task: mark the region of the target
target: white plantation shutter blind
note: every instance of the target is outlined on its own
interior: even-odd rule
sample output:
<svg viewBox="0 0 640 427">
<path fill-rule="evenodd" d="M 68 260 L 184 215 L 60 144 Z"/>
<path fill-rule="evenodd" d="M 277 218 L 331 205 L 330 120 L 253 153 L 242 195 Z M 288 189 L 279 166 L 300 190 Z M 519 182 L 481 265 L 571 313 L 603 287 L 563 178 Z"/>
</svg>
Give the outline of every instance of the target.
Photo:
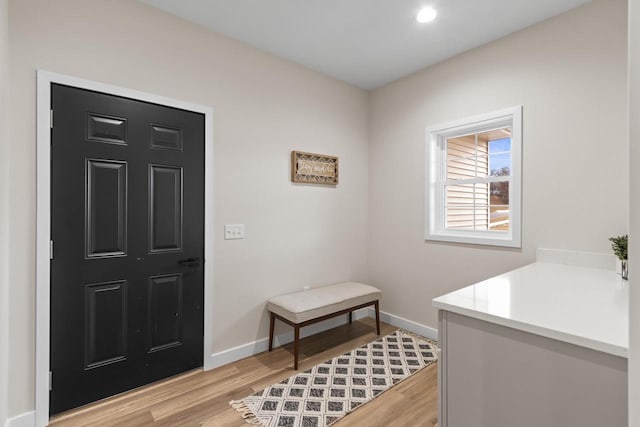
<svg viewBox="0 0 640 427">
<path fill-rule="evenodd" d="M 487 230 L 489 226 L 489 183 L 463 184 L 464 180 L 474 179 L 478 177 L 485 177 L 489 175 L 488 152 L 488 140 L 479 140 L 476 134 L 447 139 L 446 144 L 446 155 L 447 161 L 446 178 L 447 182 L 446 189 L 446 227 L 452 229 L 466 229 L 470 230 L 477 229 Z"/>
</svg>

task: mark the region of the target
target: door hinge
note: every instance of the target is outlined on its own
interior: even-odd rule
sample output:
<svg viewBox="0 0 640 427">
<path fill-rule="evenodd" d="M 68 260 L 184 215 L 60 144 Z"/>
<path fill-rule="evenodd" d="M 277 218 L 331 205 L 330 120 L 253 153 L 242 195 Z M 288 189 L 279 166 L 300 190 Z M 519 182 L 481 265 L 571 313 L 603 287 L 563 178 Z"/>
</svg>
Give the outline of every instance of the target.
<svg viewBox="0 0 640 427">
<path fill-rule="evenodd" d="M 53 259 L 54 257 L 54 241 L 52 240 L 50 240 L 50 259 Z"/>
<path fill-rule="evenodd" d="M 49 391 L 53 390 L 52 389 L 52 373 L 50 370 L 49 375 Z"/>
<path fill-rule="evenodd" d="M 54 111 L 52 108 L 50 111 L 50 128 L 53 129 L 54 125 Z"/>
</svg>

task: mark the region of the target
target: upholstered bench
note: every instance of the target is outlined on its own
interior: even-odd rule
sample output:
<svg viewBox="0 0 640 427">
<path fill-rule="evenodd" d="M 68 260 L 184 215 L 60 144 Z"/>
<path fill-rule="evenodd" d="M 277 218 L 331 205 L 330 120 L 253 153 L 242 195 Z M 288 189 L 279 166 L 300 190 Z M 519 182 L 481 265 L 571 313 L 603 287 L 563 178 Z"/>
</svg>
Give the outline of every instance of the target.
<svg viewBox="0 0 640 427">
<path fill-rule="evenodd" d="M 281 296 L 270 299 L 267 306 L 270 313 L 270 325 L 269 350 L 272 352 L 275 318 L 294 327 L 294 369 L 298 370 L 298 360 L 300 328 L 315 323 L 340 315 L 348 313 L 350 324 L 352 320 L 352 311 L 373 305 L 375 310 L 377 334 L 380 335 L 379 311 L 379 300 L 381 296 L 381 291 L 373 286 L 355 282 L 345 282 L 333 285 L 320 287 Z"/>
</svg>

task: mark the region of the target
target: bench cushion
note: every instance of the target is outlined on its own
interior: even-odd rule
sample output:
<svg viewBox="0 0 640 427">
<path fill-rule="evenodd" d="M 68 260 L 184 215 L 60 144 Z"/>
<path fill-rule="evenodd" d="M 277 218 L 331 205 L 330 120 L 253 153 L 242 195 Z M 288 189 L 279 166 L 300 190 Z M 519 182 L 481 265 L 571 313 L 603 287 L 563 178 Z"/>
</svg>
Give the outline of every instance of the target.
<svg viewBox="0 0 640 427">
<path fill-rule="evenodd" d="M 267 306 L 268 310 L 296 324 L 317 318 L 356 306 L 379 300 L 381 296 L 381 291 L 372 286 L 356 282 L 345 282 L 333 285 L 315 288 L 305 291 L 284 295 L 270 299 Z"/>
</svg>

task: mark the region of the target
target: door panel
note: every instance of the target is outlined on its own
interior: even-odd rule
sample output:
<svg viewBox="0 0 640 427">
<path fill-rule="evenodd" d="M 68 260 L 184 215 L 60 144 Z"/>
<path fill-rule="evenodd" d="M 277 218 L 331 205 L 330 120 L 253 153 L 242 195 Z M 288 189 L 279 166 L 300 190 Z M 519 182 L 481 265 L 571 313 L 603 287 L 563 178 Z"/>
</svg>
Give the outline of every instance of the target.
<svg viewBox="0 0 640 427">
<path fill-rule="evenodd" d="M 126 359 L 127 338 L 126 327 L 127 322 L 126 305 L 126 280 L 86 285 L 85 292 L 85 328 L 86 332 L 85 339 L 85 370 L 121 361 Z"/>
<path fill-rule="evenodd" d="M 179 129 L 175 129 L 160 125 L 151 124 L 151 131 L 152 131 L 150 148 L 165 149 L 183 151 L 182 131 Z"/>
<path fill-rule="evenodd" d="M 127 145 L 127 120 L 124 118 L 113 117 L 91 113 L 87 113 L 87 118 L 88 122 L 87 129 L 87 140 L 92 141 L 116 144 Z"/>
<path fill-rule="evenodd" d="M 127 166 L 126 162 L 107 160 L 87 159 L 87 167 L 86 202 L 85 213 L 87 258 L 93 258 L 126 255 L 127 229 Z"/>
<path fill-rule="evenodd" d="M 200 114 L 105 94 L 59 85 L 52 85 L 52 105 L 55 121 L 52 131 L 52 237 L 55 247 L 55 255 L 51 262 L 51 352 L 52 384 L 49 411 L 53 414 L 201 366 L 203 353 L 204 172 L 204 116 Z"/>
<path fill-rule="evenodd" d="M 149 165 L 150 203 L 148 210 L 150 214 L 149 222 L 150 226 L 150 252 L 161 252 L 180 251 L 182 246 L 182 173 L 182 168 L 167 166 Z"/>
<path fill-rule="evenodd" d="M 182 274 L 175 274 L 149 278 L 149 324 L 150 352 L 158 351 L 182 344 L 182 298 L 183 294 L 182 287 Z"/>
</svg>

